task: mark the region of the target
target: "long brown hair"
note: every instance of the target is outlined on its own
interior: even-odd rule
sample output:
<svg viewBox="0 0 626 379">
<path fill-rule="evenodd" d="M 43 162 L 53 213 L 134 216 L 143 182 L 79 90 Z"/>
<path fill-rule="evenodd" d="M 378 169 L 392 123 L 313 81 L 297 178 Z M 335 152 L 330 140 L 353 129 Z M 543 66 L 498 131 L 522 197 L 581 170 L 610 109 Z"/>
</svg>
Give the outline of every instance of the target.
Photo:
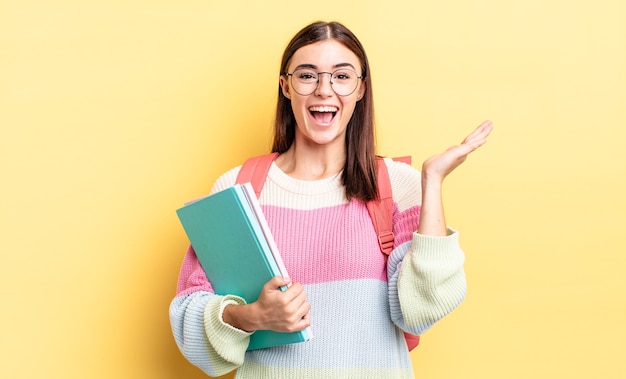
<svg viewBox="0 0 626 379">
<path fill-rule="evenodd" d="M 365 91 L 362 99 L 357 102 L 352 116 L 347 126 L 345 145 L 346 145 L 346 159 L 342 176 L 342 180 L 345 187 L 346 196 L 349 200 L 354 197 L 366 201 L 377 198 L 373 99 L 369 63 L 364 49 L 357 37 L 348 29 L 338 22 L 316 22 L 307 26 L 298 32 L 289 43 L 284 52 L 281 63 L 280 75 L 285 75 L 292 56 L 301 47 L 324 40 L 333 39 L 341 43 L 355 54 L 358 58 L 362 67 L 363 85 L 365 85 Z M 279 84 L 272 152 L 282 153 L 288 150 L 295 138 L 296 121 L 291 106 L 290 100 L 284 96 Z"/>
</svg>

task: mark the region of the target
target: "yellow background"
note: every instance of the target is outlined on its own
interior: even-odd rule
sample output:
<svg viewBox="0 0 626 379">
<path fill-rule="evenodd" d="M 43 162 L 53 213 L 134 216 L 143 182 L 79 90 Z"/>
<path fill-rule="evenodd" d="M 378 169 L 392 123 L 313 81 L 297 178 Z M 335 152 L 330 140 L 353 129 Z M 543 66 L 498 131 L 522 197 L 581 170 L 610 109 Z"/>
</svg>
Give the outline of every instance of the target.
<svg viewBox="0 0 626 379">
<path fill-rule="evenodd" d="M 0 233 L 0 301 L 0 378 L 202 378 L 202 373 L 182 358 L 171 336 L 167 311 L 187 241 L 174 212 L 186 200 L 206 193 L 219 174 L 251 155 L 268 151 L 280 56 L 289 38 L 304 25 L 317 19 L 342 21 L 362 39 L 371 60 L 377 111 L 379 151 L 387 155 L 412 154 L 417 163 L 455 143 L 487 117 L 497 126 L 487 145 L 468 160 L 447 182 L 445 197 L 449 224 L 461 230 L 461 241 L 467 254 L 468 296 L 460 308 L 425 335 L 421 346 L 412 354 L 417 378 L 625 378 L 624 342 L 626 338 L 626 245 L 623 228 L 626 206 L 626 3 L 622 0 L 574 1 L 570 0 L 346 1 L 289 2 L 270 1 L 53 1 L 0 1 Z"/>
</svg>

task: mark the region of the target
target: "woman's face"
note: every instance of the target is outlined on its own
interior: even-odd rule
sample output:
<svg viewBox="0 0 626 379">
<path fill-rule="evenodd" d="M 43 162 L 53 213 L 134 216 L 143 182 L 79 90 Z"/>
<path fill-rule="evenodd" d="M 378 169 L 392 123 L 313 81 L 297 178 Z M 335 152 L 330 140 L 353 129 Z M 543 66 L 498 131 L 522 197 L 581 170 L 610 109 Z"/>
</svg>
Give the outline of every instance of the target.
<svg viewBox="0 0 626 379">
<path fill-rule="evenodd" d="M 361 79 L 357 79 L 356 89 L 347 96 L 339 96 L 330 84 L 331 74 L 318 74 L 319 82 L 316 89 L 309 95 L 298 94 L 309 92 L 301 89 L 297 93 L 292 85 L 298 78 L 284 75 L 280 76 L 280 83 L 284 96 L 290 99 L 296 122 L 295 142 L 312 145 L 336 146 L 344 149 L 347 124 L 351 118 L 357 102 L 363 97 L 365 87 Z M 362 76 L 362 69 L 358 57 L 341 43 L 333 39 L 329 39 L 304 46 L 297 50 L 291 59 L 287 71 L 290 75 L 299 69 L 306 68 L 308 72 L 319 73 L 333 73 L 340 69 L 353 70 L 357 76 Z M 339 81 L 345 76 L 341 76 L 335 79 L 335 88 L 341 92 Z"/>
</svg>

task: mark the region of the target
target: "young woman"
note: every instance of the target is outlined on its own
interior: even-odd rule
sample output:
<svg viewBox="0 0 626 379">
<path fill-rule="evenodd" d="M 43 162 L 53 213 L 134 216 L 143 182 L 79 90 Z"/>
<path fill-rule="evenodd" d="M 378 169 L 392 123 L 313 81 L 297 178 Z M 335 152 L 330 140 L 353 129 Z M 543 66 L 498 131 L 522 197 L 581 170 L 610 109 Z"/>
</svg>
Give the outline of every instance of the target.
<svg viewBox="0 0 626 379">
<path fill-rule="evenodd" d="M 213 377 L 237 369 L 237 378 L 414 378 L 403 332 L 420 335 L 457 306 L 465 297 L 464 255 L 459 246 L 457 232 L 446 226 L 441 195 L 443 180 L 473 151 L 483 144 L 491 130 L 491 122 L 484 122 L 461 143 L 425 161 L 421 173 L 406 164 L 385 159 L 393 192 L 394 212 L 393 218 L 394 248 L 387 261 L 383 256 L 365 203 L 377 196 L 371 75 L 365 51 L 355 36 L 342 24 L 318 22 L 305 27 L 291 40 L 284 53 L 281 65 L 273 151 L 280 153 L 271 167 L 260 197 L 261 204 L 291 278 L 276 277 L 265 285 L 258 301 L 248 304 L 236 296 L 214 294 L 192 248 L 187 251 L 180 274 L 176 296 L 171 303 L 170 318 L 176 342 L 187 359 Z M 299 331 L 310 326 L 315 337 L 306 342 L 250 351 L 246 351 L 250 334 L 256 330 Z M 234 185 L 240 166 L 221 175 L 212 189 L 213 193 Z M 277 289 L 289 283 L 293 284 L 284 292 Z"/>
</svg>

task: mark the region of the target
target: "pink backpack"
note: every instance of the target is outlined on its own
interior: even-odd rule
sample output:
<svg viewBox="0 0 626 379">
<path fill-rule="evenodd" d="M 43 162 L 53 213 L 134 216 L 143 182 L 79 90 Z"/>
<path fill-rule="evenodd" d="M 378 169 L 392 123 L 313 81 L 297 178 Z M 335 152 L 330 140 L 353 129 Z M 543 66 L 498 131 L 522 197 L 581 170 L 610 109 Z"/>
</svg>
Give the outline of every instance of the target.
<svg viewBox="0 0 626 379">
<path fill-rule="evenodd" d="M 389 176 L 386 165 L 381 157 L 377 157 L 377 163 L 378 173 L 377 180 L 379 199 L 370 201 L 366 204 L 375 229 L 377 233 L 379 245 L 382 252 L 386 257 L 390 254 L 394 246 L 394 235 L 392 230 L 393 224 L 393 201 Z M 250 158 L 244 162 L 235 182 L 242 184 L 247 182 L 251 183 L 258 198 L 259 197 L 272 163 L 279 154 L 277 153 L 271 153 Z M 411 334 L 404 332 L 407 345 L 409 351 L 413 350 L 420 343 L 420 336 Z M 394 160 L 401 161 L 411 165 L 411 156 L 394 158 Z"/>
</svg>

